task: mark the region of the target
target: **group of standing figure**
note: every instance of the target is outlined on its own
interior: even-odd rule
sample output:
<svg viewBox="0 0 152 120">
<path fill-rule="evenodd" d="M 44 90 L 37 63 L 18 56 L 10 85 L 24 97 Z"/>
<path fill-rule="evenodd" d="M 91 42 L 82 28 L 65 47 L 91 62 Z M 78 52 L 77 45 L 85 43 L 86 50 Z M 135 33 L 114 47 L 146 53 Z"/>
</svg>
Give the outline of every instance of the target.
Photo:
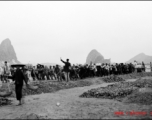
<svg viewBox="0 0 152 120">
<path fill-rule="evenodd" d="M 34 80 L 52 80 L 65 81 L 81 79 L 89 77 L 99 77 L 111 75 L 113 74 L 116 75 L 126 74 L 135 72 L 137 69 L 136 65 L 137 66 L 138 65 L 136 61 L 133 62 L 135 63 L 123 63 L 117 64 L 119 63 L 113 64 L 104 63 L 100 65 L 93 64 L 77 65 L 71 65 L 68 58 L 65 62 L 61 59 L 60 59 L 64 64 L 64 66 L 57 65 L 48 67 L 40 64 L 37 64 L 37 66 L 33 66 L 30 68 L 28 68 L 27 72 L 28 78 L 30 78 Z M 12 75 L 15 73 L 16 69 L 14 68 L 9 68 L 7 64 L 7 62 L 5 62 L 5 66 L 3 70 L 3 74 L 0 74 L 1 76 L 1 80 L 6 83 L 6 79 L 9 74 Z M 145 66 L 143 62 L 141 63 L 142 67 L 142 71 L 145 71 Z M 1 71 L 0 73 L 2 73 Z"/>
<path fill-rule="evenodd" d="M 65 65 L 62 67 L 58 65 L 54 66 L 50 66 L 50 68 L 47 67 L 43 65 L 38 64 L 36 67 L 34 66 L 30 69 L 26 66 L 22 68 L 21 67 L 11 68 L 7 65 L 7 62 L 5 62 L 5 66 L 3 68 L 3 73 L 2 75 L 2 70 L 0 71 L 1 73 L 1 80 L 6 81 L 8 80 L 8 76 L 12 76 L 11 78 L 14 82 L 15 83 L 15 87 L 16 97 L 19 102 L 19 105 L 21 105 L 23 101 L 22 100 L 22 90 L 24 82 L 27 86 L 30 78 L 31 76 L 33 79 L 34 80 L 42 80 L 46 79 L 48 80 L 52 79 L 53 80 L 55 79 L 59 81 L 63 81 L 64 80 L 68 82 L 68 81 L 73 80 L 82 79 L 90 77 L 99 77 L 106 76 L 114 74 L 115 75 L 127 74 L 135 72 L 137 69 L 137 65 L 141 65 L 135 61 L 133 65 L 132 63 L 126 64 L 122 63 L 118 64 L 119 63 L 113 64 L 104 64 L 104 63 L 101 65 L 92 64 L 88 65 L 89 64 L 83 65 L 71 65 L 68 58 L 65 62 L 61 59 L 60 59 Z M 141 70 L 144 71 L 145 71 L 145 66 L 143 62 L 142 62 L 141 66 Z M 152 65 L 150 63 L 150 65 L 152 69 Z"/>
<path fill-rule="evenodd" d="M 90 77 L 99 77 L 106 76 L 114 74 L 115 75 L 119 75 L 132 73 L 136 71 L 137 69 L 136 67 L 137 65 L 133 63 L 123 63 L 117 64 L 119 63 L 113 64 L 104 63 L 100 65 L 93 64 L 77 65 L 71 65 L 68 58 L 66 61 L 63 61 L 61 58 L 61 61 L 65 64 L 63 67 L 58 65 L 54 66 L 52 66 L 48 67 L 40 64 L 37 64 L 37 66 L 34 66 L 30 69 L 28 69 L 29 75 L 28 73 L 29 78 L 33 78 L 33 80 L 53 80 L 64 81 L 75 80 L 82 79 Z M 142 71 L 145 71 L 145 66 L 143 62 L 142 65 Z M 14 72 L 15 71 L 12 71 L 12 75 Z"/>
</svg>

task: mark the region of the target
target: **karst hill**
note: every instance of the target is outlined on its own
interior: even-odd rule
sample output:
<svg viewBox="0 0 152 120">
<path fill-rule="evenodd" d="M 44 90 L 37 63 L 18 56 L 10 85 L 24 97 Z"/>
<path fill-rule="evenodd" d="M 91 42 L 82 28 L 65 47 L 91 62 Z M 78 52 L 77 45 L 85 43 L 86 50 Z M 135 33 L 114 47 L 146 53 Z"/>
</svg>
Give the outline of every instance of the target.
<svg viewBox="0 0 152 120">
<path fill-rule="evenodd" d="M 13 46 L 11 43 L 10 39 L 6 38 L 8 39 L 3 40 L 0 45 L 0 62 L 8 61 L 10 63 L 20 63 L 17 58 L 17 56 Z"/>
<path fill-rule="evenodd" d="M 104 57 L 100 54 L 102 53 L 99 53 L 96 49 L 92 49 L 94 50 L 91 50 L 87 57 L 86 62 L 86 64 L 90 64 L 92 62 L 93 64 L 102 63 L 100 64 L 105 63 L 109 63 L 112 61 L 109 59 L 104 59 Z"/>
</svg>

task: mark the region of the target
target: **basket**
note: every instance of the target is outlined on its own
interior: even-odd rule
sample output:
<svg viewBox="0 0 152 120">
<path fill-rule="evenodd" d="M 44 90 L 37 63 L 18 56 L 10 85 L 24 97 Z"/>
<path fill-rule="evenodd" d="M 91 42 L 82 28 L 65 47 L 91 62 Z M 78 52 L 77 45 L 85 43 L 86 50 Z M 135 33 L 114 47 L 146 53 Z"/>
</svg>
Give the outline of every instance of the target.
<svg viewBox="0 0 152 120">
<path fill-rule="evenodd" d="M 7 97 L 11 96 L 13 92 L 12 91 L 8 91 L 6 92 L 5 90 L 4 92 L 0 92 L 0 97 Z"/>
<path fill-rule="evenodd" d="M 27 84 L 26 87 L 31 90 L 37 90 L 38 88 L 38 86 L 35 86 Z"/>
</svg>

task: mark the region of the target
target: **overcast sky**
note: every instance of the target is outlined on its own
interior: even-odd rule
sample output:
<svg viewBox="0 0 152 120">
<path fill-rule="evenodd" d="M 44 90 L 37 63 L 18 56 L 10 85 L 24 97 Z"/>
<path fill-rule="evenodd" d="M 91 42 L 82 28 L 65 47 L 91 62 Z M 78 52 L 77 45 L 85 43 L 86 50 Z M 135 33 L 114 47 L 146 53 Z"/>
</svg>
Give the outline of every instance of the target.
<svg viewBox="0 0 152 120">
<path fill-rule="evenodd" d="M 64 59 L 69 58 L 71 63 L 85 63 L 88 53 L 93 49 L 95 49 L 103 55 L 105 59 L 111 58 L 111 62 L 125 62 L 136 55 L 140 53 L 144 53 L 147 55 L 152 55 L 152 1 L 0 1 L 0 42 L 5 39 L 9 38 L 16 52 L 18 60 L 24 63 L 30 62 L 33 63 L 43 63 L 47 62 L 54 63 L 60 63 L 60 56 Z"/>
</svg>

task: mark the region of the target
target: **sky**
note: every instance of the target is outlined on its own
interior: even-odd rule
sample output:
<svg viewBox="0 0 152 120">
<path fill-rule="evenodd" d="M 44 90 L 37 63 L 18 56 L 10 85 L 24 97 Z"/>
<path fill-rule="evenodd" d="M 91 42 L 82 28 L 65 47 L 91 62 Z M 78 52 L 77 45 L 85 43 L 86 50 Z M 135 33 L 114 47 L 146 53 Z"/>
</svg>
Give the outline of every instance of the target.
<svg viewBox="0 0 152 120">
<path fill-rule="evenodd" d="M 68 57 L 71 63 L 85 63 L 87 56 L 92 49 L 95 49 L 103 55 L 105 59 L 111 59 L 112 62 L 125 62 L 140 53 L 144 53 L 147 55 L 152 55 L 152 2 L 150 1 L 0 1 L 0 42 L 7 38 L 11 40 L 12 45 L 13 45 L 19 61 L 23 63 L 61 63 L 60 57 L 65 61 Z"/>
</svg>

